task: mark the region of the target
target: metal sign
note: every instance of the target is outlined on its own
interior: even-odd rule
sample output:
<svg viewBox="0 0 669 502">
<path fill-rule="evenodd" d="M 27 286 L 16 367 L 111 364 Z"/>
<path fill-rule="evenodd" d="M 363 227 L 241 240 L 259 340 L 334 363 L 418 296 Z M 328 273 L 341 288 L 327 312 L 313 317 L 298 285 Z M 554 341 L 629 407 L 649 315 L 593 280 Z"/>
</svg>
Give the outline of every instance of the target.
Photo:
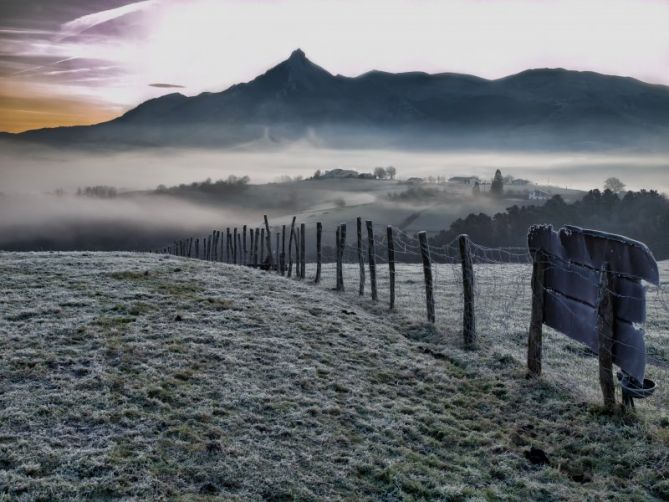
<svg viewBox="0 0 669 502">
<path fill-rule="evenodd" d="M 545 271 L 543 279 L 543 323 L 572 338 L 585 344 L 597 354 L 599 347 L 597 327 L 600 271 L 606 266 L 616 276 L 612 290 L 614 318 L 613 335 L 613 362 L 628 374 L 643 383 L 644 378 L 646 354 L 643 330 L 637 325 L 644 322 L 646 317 L 645 290 L 641 280 L 657 285 L 659 281 L 658 267 L 653 256 L 646 244 L 621 236 L 567 225 L 556 232 L 550 225 L 538 225 L 530 228 L 528 239 L 529 249 L 535 260 L 540 259 L 545 261 Z"/>
</svg>

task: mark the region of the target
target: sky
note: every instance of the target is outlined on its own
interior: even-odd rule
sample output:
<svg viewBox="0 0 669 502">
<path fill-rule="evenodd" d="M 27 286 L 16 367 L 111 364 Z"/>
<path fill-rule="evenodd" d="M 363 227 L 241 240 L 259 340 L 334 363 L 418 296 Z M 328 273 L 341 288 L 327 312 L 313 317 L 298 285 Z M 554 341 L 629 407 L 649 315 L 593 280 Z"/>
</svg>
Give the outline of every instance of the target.
<svg viewBox="0 0 669 502">
<path fill-rule="evenodd" d="M 335 74 L 355 76 L 373 69 L 392 71 L 462 72 L 495 79 L 531 68 L 558 67 L 634 77 L 649 82 L 669 85 L 669 0 L 181 0 L 0 0 L 0 131 L 16 132 L 35 128 L 96 123 L 114 118 L 145 100 L 176 91 L 190 96 L 205 91 L 220 91 L 233 84 L 249 80 L 288 57 L 295 48 L 302 48 L 311 60 Z"/>
</svg>

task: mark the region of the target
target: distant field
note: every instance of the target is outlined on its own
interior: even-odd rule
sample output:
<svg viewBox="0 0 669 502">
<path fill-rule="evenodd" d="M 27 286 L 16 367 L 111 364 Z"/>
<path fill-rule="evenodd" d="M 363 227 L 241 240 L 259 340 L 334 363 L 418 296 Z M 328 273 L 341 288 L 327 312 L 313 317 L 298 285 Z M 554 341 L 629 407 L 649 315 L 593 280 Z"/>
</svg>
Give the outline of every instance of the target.
<svg viewBox="0 0 669 502">
<path fill-rule="evenodd" d="M 594 360 L 558 334 L 550 334 L 545 341 L 547 375 L 540 381 L 526 381 L 523 348 L 528 311 L 527 266 L 478 266 L 481 349 L 464 352 L 459 345 L 460 314 L 457 266 L 437 266 L 437 329 L 422 322 L 422 277 L 416 265 L 398 266 L 399 295 L 397 312 L 387 313 L 383 284 L 378 305 L 356 296 L 356 267 L 346 266 L 346 294 L 333 293 L 332 265 L 326 266 L 321 287 L 229 265 L 155 255 L 124 253 L 0 253 L 0 500 L 153 498 L 312 499 L 405 499 L 648 500 L 669 498 L 669 426 L 662 355 L 647 371 L 661 386 L 657 396 L 638 409 L 638 416 L 603 416 L 598 404 Z M 652 293 L 647 345 L 665 350 L 668 315 Z M 527 456 L 532 446 L 545 451 L 549 464 L 532 464 Z"/>
</svg>

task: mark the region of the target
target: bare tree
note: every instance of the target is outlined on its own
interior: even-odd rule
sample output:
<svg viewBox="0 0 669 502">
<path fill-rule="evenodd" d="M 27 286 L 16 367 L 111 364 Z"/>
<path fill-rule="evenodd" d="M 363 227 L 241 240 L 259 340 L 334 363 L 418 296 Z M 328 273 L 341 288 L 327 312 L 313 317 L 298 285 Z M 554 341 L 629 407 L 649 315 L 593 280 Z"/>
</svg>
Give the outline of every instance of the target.
<svg viewBox="0 0 669 502">
<path fill-rule="evenodd" d="M 375 178 L 380 179 L 385 179 L 386 177 L 386 169 L 382 167 L 375 167 L 373 173 Z"/>
<path fill-rule="evenodd" d="M 394 166 L 390 166 L 385 169 L 387 177 L 388 177 L 392 180 L 394 180 L 396 173 L 397 172 L 395 167 Z"/>
<path fill-rule="evenodd" d="M 615 177 L 610 177 L 605 180 L 604 185 L 604 189 L 616 193 L 621 192 L 626 186 L 619 178 Z"/>
</svg>

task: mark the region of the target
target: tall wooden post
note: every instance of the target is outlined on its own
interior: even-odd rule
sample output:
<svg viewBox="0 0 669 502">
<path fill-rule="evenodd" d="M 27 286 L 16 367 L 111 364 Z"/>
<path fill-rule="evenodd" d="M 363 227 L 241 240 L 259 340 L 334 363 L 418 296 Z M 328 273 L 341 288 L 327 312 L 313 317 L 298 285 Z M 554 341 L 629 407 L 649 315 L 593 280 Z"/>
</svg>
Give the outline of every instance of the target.
<svg viewBox="0 0 669 502">
<path fill-rule="evenodd" d="M 242 244 L 243 260 L 242 262 L 244 265 L 248 265 L 247 250 L 247 225 L 243 225 L 242 232 L 243 236 L 242 240 Z"/>
<path fill-rule="evenodd" d="M 287 276 L 291 278 L 292 272 L 292 265 L 293 267 L 292 254 L 293 242 L 295 238 L 295 225 L 296 217 L 294 216 L 292 220 L 290 231 L 288 250 L 288 267 Z"/>
<path fill-rule="evenodd" d="M 322 241 L 322 223 L 317 221 L 316 228 L 316 270 L 315 283 L 319 284 L 321 279 L 322 255 L 322 251 L 321 247 Z"/>
<path fill-rule="evenodd" d="M 389 307 L 391 310 L 394 309 L 395 303 L 395 253 L 394 246 L 393 229 L 391 225 L 387 225 L 387 237 L 388 255 L 389 277 L 390 299 L 389 303 Z"/>
<path fill-rule="evenodd" d="M 268 221 L 268 216 L 264 215 L 265 232 L 266 236 L 267 254 L 268 259 L 269 263 L 269 270 L 273 269 L 274 262 L 272 252 L 271 232 Z"/>
<path fill-rule="evenodd" d="M 531 281 L 532 295 L 532 307 L 528 338 L 528 353 L 527 357 L 528 371 L 528 377 L 538 378 L 541 374 L 542 368 L 542 339 L 544 312 L 544 279 L 546 267 L 546 257 L 542 251 L 537 251 L 534 256 L 532 277 Z"/>
<path fill-rule="evenodd" d="M 427 317 L 429 322 L 434 323 L 435 321 L 435 308 L 434 301 L 433 280 L 430 254 L 427 239 L 427 235 L 425 231 L 418 232 L 421 256 L 423 264 L 426 294 L 426 299 Z"/>
<path fill-rule="evenodd" d="M 359 267 L 359 295 L 364 296 L 365 274 L 364 259 L 363 255 L 362 234 L 362 221 L 361 217 L 357 217 L 356 223 L 357 225 L 357 251 Z"/>
<path fill-rule="evenodd" d="M 366 220 L 366 224 L 368 237 L 368 257 L 370 276 L 370 280 L 372 300 L 377 301 L 378 299 L 376 277 L 376 265 L 375 256 L 374 241 L 373 222 L 369 220 Z"/>
<path fill-rule="evenodd" d="M 599 379 L 605 408 L 609 411 L 613 411 L 615 404 L 615 391 L 612 366 L 613 364 L 613 344 L 614 314 L 613 297 L 612 292 L 614 289 L 614 277 L 611 271 L 608 262 L 600 270 L 599 274 L 600 278 L 598 296 L 598 311 L 597 328 L 599 347 L 598 353 L 599 365 Z"/>
<path fill-rule="evenodd" d="M 300 276 L 303 280 L 306 276 L 306 227 L 305 223 L 301 223 L 301 236 L 300 245 L 301 249 L 300 253 L 301 261 Z"/>
<path fill-rule="evenodd" d="M 473 348 L 476 343 L 476 336 L 474 294 L 474 277 L 473 264 L 471 256 L 469 240 L 468 236 L 463 234 L 458 237 L 461 261 L 463 282 L 464 310 L 463 308 L 463 334 L 464 344 L 466 348 Z"/>
<path fill-rule="evenodd" d="M 200 258 L 200 253 L 199 244 L 200 240 L 201 239 L 197 238 L 195 240 L 195 258 L 198 259 Z"/>
</svg>

